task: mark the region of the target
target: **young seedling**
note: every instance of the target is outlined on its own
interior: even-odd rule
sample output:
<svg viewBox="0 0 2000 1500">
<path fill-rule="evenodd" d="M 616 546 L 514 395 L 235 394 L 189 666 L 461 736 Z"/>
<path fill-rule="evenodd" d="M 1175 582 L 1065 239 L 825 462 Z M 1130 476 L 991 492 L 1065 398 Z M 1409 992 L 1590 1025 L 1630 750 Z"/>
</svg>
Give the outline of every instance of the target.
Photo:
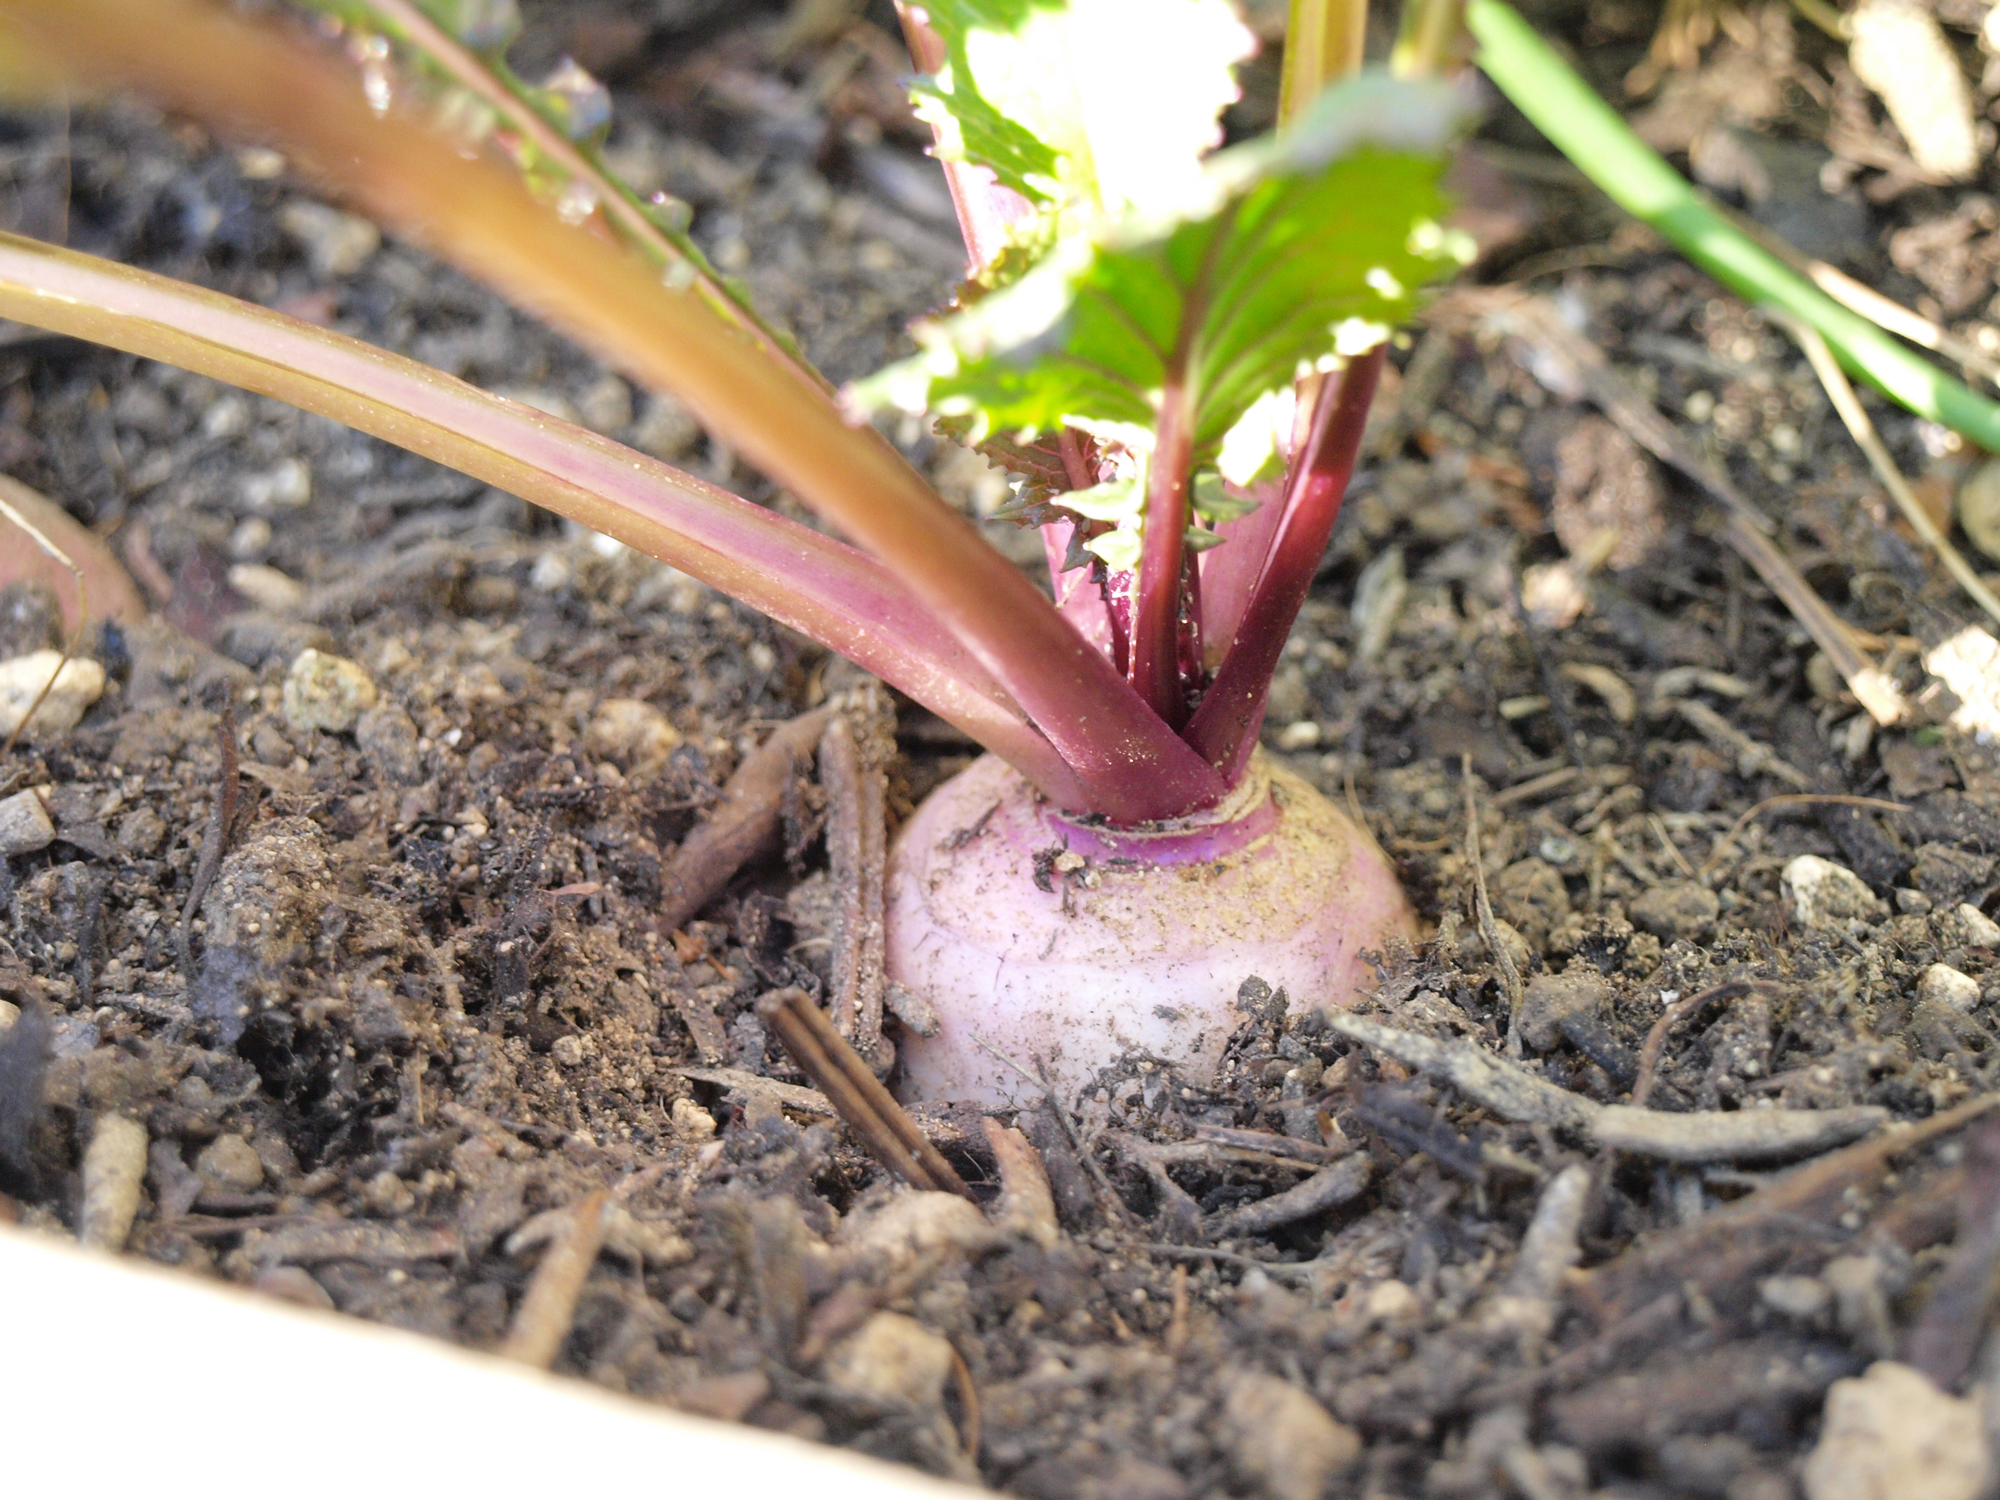
<svg viewBox="0 0 2000 1500">
<path fill-rule="evenodd" d="M 904 15 L 925 75 L 914 89 L 947 163 L 976 273 L 951 313 L 918 329 L 919 354 L 837 397 L 694 256 L 674 225 L 609 198 L 589 145 L 603 118 L 576 106 L 577 78 L 535 91 L 504 71 L 505 0 L 343 4 L 348 39 L 375 70 L 365 91 L 312 47 L 191 0 L 0 0 L 0 55 L 12 80 L 133 89 L 237 135 L 266 139 L 363 210 L 487 281 L 642 383 L 675 393 L 727 444 L 855 541 L 852 547 L 617 446 L 372 347 L 221 296 L 19 238 L 0 237 L 0 314 L 178 364 L 326 413 L 576 518 L 728 591 L 867 667 L 994 752 L 926 802 L 891 853 L 886 914 L 890 979 L 919 992 L 941 1019 L 936 1036 L 905 1038 L 903 1087 L 916 1095 L 1011 1101 L 1023 1084 L 993 1053 L 1038 1060 L 1052 1085 L 1069 1091 L 1132 1045 L 1201 1076 L 1220 1056 L 1239 984 L 1255 974 L 1307 1003 L 1344 1002 L 1365 978 L 1362 954 L 1412 930 L 1408 905 L 1367 833 L 1255 750 L 1269 682 L 1340 508 L 1391 331 L 1461 255 L 1436 184 L 1465 107 L 1447 85 L 1375 74 L 1317 87 L 1354 60 L 1352 6 L 1299 0 L 1294 27 L 1323 39 L 1289 65 L 1284 126 L 1273 136 L 1217 151 L 1218 117 L 1251 41 L 1225 0 L 942 0 Z M 1017 474 L 1010 519 L 1043 527 L 1056 604 L 986 544 L 865 420 L 885 407 L 925 413 Z M 450 85 L 397 89 L 374 34 L 414 44 Z M 514 160 L 470 152 L 464 123 L 506 120 L 510 105 L 533 112 L 497 135 Z M 1435 6 L 1422 6 L 1411 56 L 1434 55 Z"/>
</svg>

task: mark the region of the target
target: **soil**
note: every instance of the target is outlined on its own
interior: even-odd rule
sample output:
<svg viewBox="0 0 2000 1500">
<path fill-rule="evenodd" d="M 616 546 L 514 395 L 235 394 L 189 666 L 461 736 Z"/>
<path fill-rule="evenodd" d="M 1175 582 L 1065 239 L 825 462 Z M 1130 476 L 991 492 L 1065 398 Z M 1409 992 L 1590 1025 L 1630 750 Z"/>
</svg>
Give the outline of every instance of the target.
<svg viewBox="0 0 2000 1500">
<path fill-rule="evenodd" d="M 854 669 L 693 582 L 470 481 L 328 423 L 169 369 L 23 330 L 0 349 L 0 462 L 112 540 L 159 612 L 90 634 L 111 686 L 73 732 L 0 758 L 0 792 L 46 787 L 55 841 L 0 862 L 0 994 L 23 1011 L 0 1045 L 0 1211 L 57 1234 L 83 1223 L 83 1157 L 110 1117 L 145 1125 L 148 1170 L 126 1253 L 484 1349 L 502 1345 L 543 1246 L 601 1189 L 621 1207 L 555 1367 L 646 1399 L 846 1445 L 1029 1496 L 1785 1496 L 1796 1492 L 1830 1383 L 1896 1356 L 1955 1386 L 1977 1373 L 1993 1254 L 1991 1133 L 1945 1129 L 1894 1159 L 1865 1143 L 1810 1160 L 1663 1158 L 1488 1104 L 1334 1030 L 1316 1003 L 1243 979 L 1243 1024 L 1213 1082 L 1130 1057 L 1080 1098 L 1017 1118 L 1051 1177 L 1059 1232 L 919 1213 L 792 1067 L 753 1007 L 774 988 L 827 989 L 841 903 L 821 841 L 827 794 L 803 771 L 783 800 L 781 846 L 676 931 L 656 920 L 676 848 L 769 730 L 857 685 Z M 2000 753 L 1918 659 L 1982 618 L 1899 521 L 1786 337 L 1590 195 L 1520 120 L 1495 112 L 1464 179 L 1489 249 L 1470 280 L 1542 295 L 1777 522 L 1779 549 L 1904 685 L 1913 715 L 1878 731 L 1788 611 L 1728 546 L 1716 507 L 1450 297 L 1397 353 L 1364 472 L 1273 689 L 1268 747 L 1366 820 L 1399 867 L 1431 937 L 1380 959 L 1381 989 L 1357 1013 L 1518 1065 L 1571 1096 L 1673 1112 L 1881 1106 L 1896 1121 L 1929 1121 L 1996 1088 L 2000 955 L 1987 943 L 2000 880 Z M 904 322 L 948 297 L 959 258 L 947 199 L 897 90 L 902 63 L 885 12 L 579 2 L 531 6 L 527 54 L 574 53 L 616 86 L 615 162 L 639 185 L 688 200 L 697 236 L 838 381 L 900 350 Z M 0 120 L 7 224 L 330 322 L 786 506 L 669 402 L 646 398 L 447 269 L 322 211 L 276 160 L 124 104 Z M 1808 250 L 1994 348 L 1995 168 L 1970 189 L 1927 185 L 1835 46 L 1780 7 L 1728 14 L 1700 61 L 1631 106 L 1657 138 Z M 1538 13 L 1615 99 L 1653 32 L 1652 8 L 1606 0 Z M 349 729 L 308 728 L 283 685 L 308 647 L 358 664 L 377 700 Z M 893 820 L 973 750 L 903 703 L 886 799 Z M 1925 495 L 1949 498 L 1973 456 L 1871 398 L 1888 445 Z M 865 1326 L 955 1356 L 957 1377 L 896 1385 L 847 1336 L 880 1309 L 914 1319 Z M 1814 925 L 1781 875 L 1802 854 L 1843 865 L 1867 887 L 1849 920 Z M 989 470 L 909 424 L 895 436 L 960 503 L 986 511 L 1004 494 Z M 1001 1169 L 976 1115 L 931 1109 L 924 1127 L 983 1198 Z M 1580 1180 L 1579 1271 L 1523 1234 Z M 56 622 L 16 589 L 0 658 L 48 643 Z M 1978 7 L 1940 7 L 1975 79 Z M 1269 113 L 1269 66 L 1253 70 L 1240 125 Z M 1678 1002 L 1655 1065 L 1647 1037 Z"/>
</svg>

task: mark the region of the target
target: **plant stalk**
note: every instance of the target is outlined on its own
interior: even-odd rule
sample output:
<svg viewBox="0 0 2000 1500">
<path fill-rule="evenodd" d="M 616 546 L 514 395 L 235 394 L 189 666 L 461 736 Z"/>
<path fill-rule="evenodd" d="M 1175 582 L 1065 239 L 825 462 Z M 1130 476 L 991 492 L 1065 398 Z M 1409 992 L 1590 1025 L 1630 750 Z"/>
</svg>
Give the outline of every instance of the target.
<svg viewBox="0 0 2000 1500">
<path fill-rule="evenodd" d="M 1172 381 L 1162 392 L 1153 451 L 1148 460 L 1143 543 L 1132 622 L 1130 682 L 1157 715 L 1177 729 L 1187 719 L 1186 695 L 1180 670 L 1180 624 L 1183 611 L 1184 536 L 1190 519 L 1189 484 L 1192 453 L 1192 399 L 1184 382 Z"/>
<path fill-rule="evenodd" d="M 1934 366 L 1875 325 L 1838 303 L 1728 222 L 1630 128 L 1504 0 L 1470 0 L 1466 20 L 1479 45 L 1478 64 L 1516 107 L 1614 202 L 1661 233 L 1687 257 L 1747 300 L 1770 302 L 1818 329 L 1842 365 L 1904 408 L 1956 431 L 1988 450 L 2000 452 L 2000 407 Z"/>
<path fill-rule="evenodd" d="M 235 132 L 277 137 L 320 177 L 337 185 L 373 216 L 412 235 L 646 385 L 676 392 L 717 435 L 872 552 L 1002 685 L 1069 764 L 1087 807 L 1124 823 L 1175 816 L 1219 799 L 1225 786 L 1050 604 L 872 430 L 850 425 L 820 390 L 766 353 L 698 298 L 663 286 L 655 273 L 620 248 L 561 224 L 534 202 L 516 176 L 492 163 L 467 161 L 455 147 L 405 117 L 377 118 L 353 86 L 297 44 L 183 0 L 3 0 L 0 18 L 13 33 L 13 54 L 84 74 L 87 81 L 129 87 Z"/>
<path fill-rule="evenodd" d="M 996 684 L 886 568 L 861 552 L 606 439 L 487 393 L 401 356 L 228 297 L 19 237 L 0 234 L 0 316 L 178 365 L 324 415 L 445 464 L 599 530 L 710 584 L 855 660 L 1012 761 L 1033 779 L 1076 793 L 1063 762 Z"/>
<path fill-rule="evenodd" d="M 1182 736 L 1232 784 L 1240 776 L 1261 728 L 1270 679 L 1329 540 L 1358 457 L 1367 416 L 1386 357 L 1384 343 L 1350 361 L 1322 394 L 1306 447 L 1296 456 L 1278 536 L 1228 653 Z"/>
<path fill-rule="evenodd" d="M 1368 18 L 1368 0 L 1291 0 L 1286 28 L 1277 119 L 1280 128 L 1291 122 L 1327 83 L 1359 72 L 1364 60 Z"/>
</svg>

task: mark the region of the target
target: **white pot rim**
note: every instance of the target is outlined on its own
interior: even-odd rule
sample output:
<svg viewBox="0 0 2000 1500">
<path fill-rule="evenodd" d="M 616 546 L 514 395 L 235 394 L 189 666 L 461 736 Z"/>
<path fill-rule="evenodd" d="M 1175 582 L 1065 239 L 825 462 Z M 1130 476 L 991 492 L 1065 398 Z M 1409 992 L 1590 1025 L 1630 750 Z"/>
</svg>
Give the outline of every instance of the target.
<svg viewBox="0 0 2000 1500">
<path fill-rule="evenodd" d="M 79 1248 L 48 1236 L 0 1227 L 0 1420 L 15 1437 L 11 1465 L 24 1494 L 228 1494 L 248 1481 L 296 1497 L 647 1495 L 711 1494 L 820 1500 L 959 1500 L 982 1492 L 846 1452 L 736 1425 L 689 1416 L 422 1337 Z"/>
</svg>

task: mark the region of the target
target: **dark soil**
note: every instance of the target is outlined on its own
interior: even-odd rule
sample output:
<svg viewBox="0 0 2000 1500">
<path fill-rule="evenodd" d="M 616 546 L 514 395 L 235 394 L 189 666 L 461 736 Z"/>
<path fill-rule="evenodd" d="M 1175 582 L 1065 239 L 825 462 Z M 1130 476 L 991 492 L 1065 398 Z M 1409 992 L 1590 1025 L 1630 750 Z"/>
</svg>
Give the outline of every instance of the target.
<svg viewBox="0 0 2000 1500">
<path fill-rule="evenodd" d="M 487 1349 L 503 1341 L 544 1242 L 593 1191 L 619 1189 L 623 1210 L 556 1367 L 650 1400 L 826 1440 L 1032 1496 L 1316 1495 L 1323 1482 L 1282 1388 L 1308 1393 L 1362 1442 L 1340 1494 L 1790 1495 L 1831 1381 L 1891 1356 L 1963 1383 L 1979 1346 L 1994 1246 L 1955 1227 L 1993 1213 L 1985 1136 L 1945 1134 L 1889 1164 L 1860 1147 L 1786 1174 L 1782 1162 L 1657 1161 L 1494 1111 L 1330 1031 L 1310 996 L 1274 996 L 1245 974 L 1244 1022 L 1222 1075 L 1202 1088 L 1135 1057 L 1070 1106 L 1083 1157 L 1048 1110 L 1018 1118 L 1053 1177 L 1061 1236 L 899 1228 L 898 1189 L 813 1096 L 755 1015 L 763 992 L 827 986 L 834 913 L 815 781 L 785 799 L 783 847 L 675 933 L 655 921 L 674 850 L 765 733 L 858 680 L 853 670 L 696 583 L 426 462 L 260 398 L 84 345 L 25 333 L 0 350 L 0 462 L 112 539 L 161 612 L 91 637 L 113 683 L 76 731 L 0 760 L 0 793 L 47 787 L 57 840 L 0 864 L 0 994 L 24 1011 L 0 1047 L 0 1212 L 57 1234 L 80 1224 L 83 1153 L 108 1116 L 143 1122 L 151 1156 L 130 1254 Z M 1536 382 L 1534 350 L 1483 333 L 1450 299 L 1397 355 L 1372 454 L 1273 690 L 1268 746 L 1366 819 L 1400 867 L 1433 940 L 1383 959 L 1376 1020 L 1507 1054 L 1508 984 L 1478 920 L 1461 767 L 1470 765 L 1484 883 L 1524 985 L 1525 1067 L 1592 1101 L 1626 1101 L 1664 1005 L 1731 984 L 1668 1036 L 1649 1095 L 1661 1111 L 1872 1105 L 1920 1122 L 2000 1084 L 2000 955 L 1980 942 L 2000 884 L 2000 754 L 1927 685 L 1919 655 L 1980 618 L 1898 521 L 1791 343 L 1583 189 L 1517 119 L 1491 125 L 1467 187 L 1495 242 L 1474 278 L 1546 295 L 1780 524 L 1780 549 L 1919 701 L 1915 720 L 1876 732 L 1787 611 L 1724 543 L 1719 512 L 1601 413 Z M 820 33 L 735 6 L 580 2 L 535 7 L 529 50 L 576 53 L 618 86 L 620 168 L 693 204 L 697 236 L 839 380 L 897 351 L 904 321 L 947 297 L 959 259 L 947 199 L 898 98 L 899 52 L 876 12 Z M 762 498 L 769 490 L 688 422 L 409 248 L 349 240 L 273 162 L 126 105 L 0 121 L 9 223 L 305 314 L 554 409 Z M 1649 109 L 1676 150 L 1722 131 L 1812 187 L 1749 204 L 1824 258 L 1995 346 L 1992 204 L 1896 173 L 1902 147 L 1831 45 L 1778 7 L 1730 17 L 1696 73 L 1670 76 Z M 950 1341 L 965 1380 L 897 1396 L 845 1377 L 825 1348 L 883 1307 Z M 381 699 L 348 733 L 293 728 L 280 685 L 308 646 L 360 663 Z M 1579 1273 L 1530 1286 L 1517 1254 L 1544 1188 L 1575 1163 L 1589 1169 Z M 1604 2 L 1545 15 L 1614 98 L 1652 31 L 1652 8 Z M 1804 927 L 1779 873 L 1807 853 L 1852 869 L 1879 903 L 1852 925 Z M 903 705 L 891 815 L 972 753 L 934 719 Z M 1970 456 L 1876 402 L 1897 459 L 1933 495 L 1949 496 Z M 984 467 L 911 426 L 896 436 L 959 502 L 988 510 L 1004 492 Z M 217 730 L 234 721 L 235 808 L 183 959 L 177 934 L 227 776 Z M 996 1168 L 976 1116 L 930 1110 L 933 1138 L 983 1194 Z M 1342 1163 L 1359 1191 L 1303 1215 L 1239 1213 Z M 619 734 L 613 699 L 659 709 L 672 733 Z M 8 616 L 10 655 L 55 630 L 28 602 Z M 1957 1005 L 1917 982 L 1933 963 L 1970 977 Z M 1976 6 L 1946 14 L 1975 78 Z M 1594 574 L 1567 567 L 1608 526 L 1617 544 Z M 1797 792 L 1890 800 L 1903 810 L 1813 800 L 1748 810 Z"/>
</svg>

